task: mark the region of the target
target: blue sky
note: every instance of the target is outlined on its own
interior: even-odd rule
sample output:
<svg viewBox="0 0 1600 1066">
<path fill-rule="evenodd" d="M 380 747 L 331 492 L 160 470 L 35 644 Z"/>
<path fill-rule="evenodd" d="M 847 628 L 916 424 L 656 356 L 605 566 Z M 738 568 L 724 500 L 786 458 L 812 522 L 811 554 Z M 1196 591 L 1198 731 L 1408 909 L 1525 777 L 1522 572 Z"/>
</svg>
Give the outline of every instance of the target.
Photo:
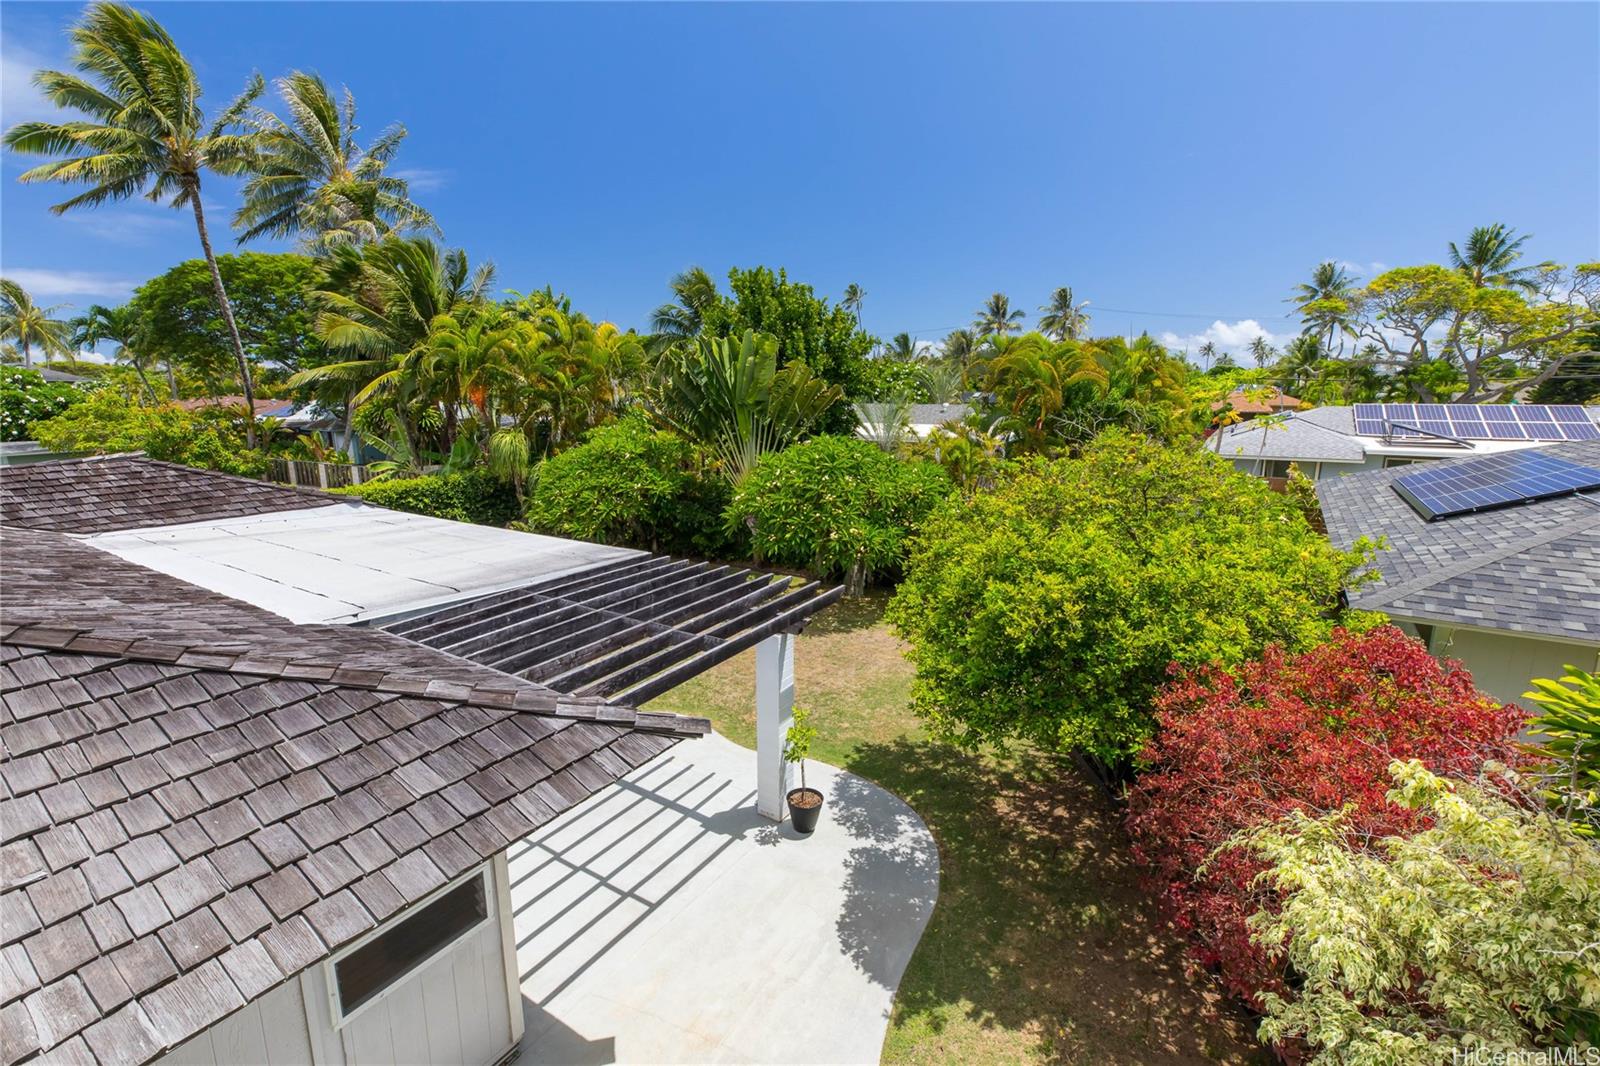
<svg viewBox="0 0 1600 1066">
<path fill-rule="evenodd" d="M 213 4 L 150 4 L 198 67 L 211 107 L 221 107 L 254 69 L 272 77 L 303 67 L 354 89 L 368 134 L 401 120 L 411 132 L 398 162 L 453 244 L 497 263 L 502 288 L 556 287 L 593 316 L 643 328 L 673 273 L 695 263 L 722 277 L 731 265 L 779 264 L 832 297 L 854 280 L 866 288 L 865 326 L 884 337 L 905 329 L 929 340 L 965 323 L 989 292 L 1004 291 L 1034 319 L 1052 287 L 1069 283 L 1091 306 L 1095 331 L 1169 333 L 1191 347 L 1208 336 L 1239 347 L 1259 328 L 1280 337 L 1294 332 L 1283 297 L 1322 258 L 1345 260 L 1366 276 L 1385 266 L 1437 260 L 1474 225 L 1501 220 L 1531 235 L 1531 257 L 1569 262 L 1600 256 L 1600 4 L 653 5 Z M 0 197 L 0 270 L 30 282 L 43 302 L 115 302 L 134 284 L 199 251 L 190 218 L 138 202 L 64 219 L 46 214 L 60 191 L 15 183 L 27 160 L 7 155 Z M 60 64 L 77 5 L 3 4 L 3 121 L 39 113 L 26 79 L 38 64 Z M 236 189 L 217 179 L 206 194 L 214 216 L 232 213 Z"/>
</svg>

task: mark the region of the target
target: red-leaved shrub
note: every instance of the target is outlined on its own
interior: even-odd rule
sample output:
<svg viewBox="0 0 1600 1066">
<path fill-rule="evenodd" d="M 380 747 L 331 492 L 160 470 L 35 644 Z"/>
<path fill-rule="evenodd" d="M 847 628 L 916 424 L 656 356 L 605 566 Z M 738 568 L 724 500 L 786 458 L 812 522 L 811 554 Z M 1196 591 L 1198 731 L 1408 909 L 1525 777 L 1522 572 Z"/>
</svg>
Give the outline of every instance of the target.
<svg viewBox="0 0 1600 1066">
<path fill-rule="evenodd" d="M 1297 810 L 1318 814 L 1353 805 L 1352 834 L 1360 835 L 1404 829 L 1404 814 L 1383 802 L 1391 781 L 1386 769 L 1392 758 L 1417 758 L 1437 773 L 1474 775 L 1485 759 L 1516 762 L 1514 739 L 1524 714 L 1479 692 L 1458 662 L 1440 663 L 1418 642 L 1390 625 L 1361 634 L 1336 629 L 1330 642 L 1297 656 L 1286 656 L 1275 648 L 1230 675 L 1217 667 L 1177 674 L 1156 697 L 1158 732 L 1141 756 L 1146 768 L 1131 791 L 1128 821 L 1138 859 L 1150 866 L 1152 885 L 1168 918 L 1191 939 L 1199 961 L 1217 968 L 1230 989 L 1257 1006 L 1261 990 L 1281 989 L 1282 966 L 1251 941 L 1246 918 L 1272 900 L 1251 883 L 1263 865 L 1240 848 L 1213 853 L 1236 832 Z"/>
</svg>

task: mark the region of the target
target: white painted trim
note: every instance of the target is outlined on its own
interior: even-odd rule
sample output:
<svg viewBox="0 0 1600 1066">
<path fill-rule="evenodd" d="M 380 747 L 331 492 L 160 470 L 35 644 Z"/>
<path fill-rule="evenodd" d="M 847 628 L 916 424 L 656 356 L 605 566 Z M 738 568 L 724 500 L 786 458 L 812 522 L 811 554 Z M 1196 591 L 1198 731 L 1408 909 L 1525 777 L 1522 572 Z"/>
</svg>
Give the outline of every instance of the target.
<svg viewBox="0 0 1600 1066">
<path fill-rule="evenodd" d="M 792 724 L 795 699 L 794 658 L 794 635 L 779 633 L 764 639 L 756 647 L 757 808 L 760 814 L 775 821 L 783 820 L 788 780 L 788 766 L 782 758 L 786 734 Z"/>
<path fill-rule="evenodd" d="M 1556 643 L 1580 647 L 1600 656 L 1600 645 L 1593 641 L 1533 631 L 1468 624 L 1445 618 L 1420 616 L 1396 612 L 1384 606 L 1365 607 L 1358 602 L 1351 605 L 1352 609 L 1372 611 L 1386 615 L 1393 620 L 1404 621 L 1415 625 L 1420 624 L 1433 626 L 1437 630 L 1463 630 L 1503 637 Z"/>
<path fill-rule="evenodd" d="M 520 976 L 516 956 L 514 921 L 507 853 L 503 851 L 494 857 L 491 865 L 497 898 L 509 1015 L 513 1049 L 519 1044 L 524 1034 L 524 1014 L 522 1005 Z"/>
<path fill-rule="evenodd" d="M 479 866 L 447 883 L 332 955 L 323 964 L 332 1029 L 339 1031 L 371 1007 L 385 1000 L 406 980 L 448 953 L 490 921 L 495 912 L 490 905 L 492 898 L 498 895 L 491 878 L 492 862 Z M 390 931 L 397 925 L 413 916 L 449 892 L 472 880 L 476 876 L 484 883 L 485 913 L 483 918 L 398 975 L 379 992 L 346 1014 L 339 999 L 335 967 L 339 961 Z"/>
</svg>

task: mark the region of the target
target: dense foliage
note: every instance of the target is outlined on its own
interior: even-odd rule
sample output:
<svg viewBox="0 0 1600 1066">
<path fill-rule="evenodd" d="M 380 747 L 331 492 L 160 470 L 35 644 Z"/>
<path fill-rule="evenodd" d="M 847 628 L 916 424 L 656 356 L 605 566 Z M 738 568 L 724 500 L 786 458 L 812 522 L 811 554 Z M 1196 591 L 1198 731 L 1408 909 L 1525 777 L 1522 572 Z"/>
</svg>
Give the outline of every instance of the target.
<svg viewBox="0 0 1600 1066">
<path fill-rule="evenodd" d="M 482 469 L 465 472 L 380 480 L 333 491 L 342 495 L 355 496 L 377 505 L 401 511 L 458 521 L 503 527 L 517 517 L 518 503 L 515 493 L 508 484 Z"/>
<path fill-rule="evenodd" d="M 1340 591 L 1364 561 L 1364 550 L 1342 553 L 1309 528 L 1295 504 L 1207 453 L 1112 432 L 1095 440 L 1078 460 L 1030 461 L 996 488 L 946 505 L 926 523 L 890 612 L 918 667 L 913 702 L 938 734 L 969 746 L 1021 737 L 1057 751 L 1083 750 L 1108 761 L 1121 761 L 1138 750 L 1153 729 L 1148 703 L 1172 664 L 1242 663 L 1273 643 L 1297 652 L 1326 639 Z"/>
<path fill-rule="evenodd" d="M 250 477 L 263 476 L 269 463 L 266 453 L 247 448 L 239 412 L 214 406 L 191 411 L 171 405 L 149 407 L 133 401 L 116 388 L 101 388 L 54 418 L 33 424 L 33 435 L 47 450 L 72 453 L 103 454 L 142 451 L 150 458 Z"/>
<path fill-rule="evenodd" d="M 591 432 L 585 441 L 540 465 L 525 511 L 525 521 L 531 530 L 572 538 L 681 554 L 720 555 L 727 549 L 721 512 L 730 494 L 726 480 L 708 470 L 704 451 L 673 432 L 654 430 L 640 418 L 629 418 Z"/>
<path fill-rule="evenodd" d="M 1483 785 L 1446 780 L 1414 760 L 1395 760 L 1385 820 L 1414 827 L 1364 843 L 1349 812 L 1314 817 L 1298 810 L 1247 835 L 1248 846 L 1268 868 L 1262 879 L 1282 902 L 1251 920 L 1264 946 L 1281 951 L 1299 979 L 1292 995 L 1267 994 L 1260 1034 L 1268 1042 L 1305 1041 L 1318 1064 L 1396 1064 L 1467 1061 L 1461 1053 L 1522 1054 L 1537 1062 L 1530 1049 L 1574 1049 L 1600 1043 L 1600 953 L 1596 953 L 1596 916 L 1600 914 L 1600 850 L 1575 835 L 1569 825 L 1502 796 L 1515 783 L 1492 779 Z"/>
<path fill-rule="evenodd" d="M 11 442 L 31 439 L 30 428 L 33 424 L 55 417 L 84 397 L 84 391 L 72 383 L 46 381 L 39 372 L 25 368 L 0 366 L 0 441 Z"/>
<path fill-rule="evenodd" d="M 934 464 L 896 459 L 867 441 L 825 435 L 760 458 L 750 475 L 738 486 L 727 512 L 730 522 L 748 527 L 757 559 L 808 569 L 820 577 L 847 576 L 851 587 L 858 590 L 875 575 L 894 574 L 904 564 L 913 535 L 931 511 L 952 490 L 948 477 Z"/>
<path fill-rule="evenodd" d="M 1523 695 L 1542 712 L 1530 724 L 1530 731 L 1542 741 L 1537 751 L 1548 759 L 1542 770 L 1547 782 L 1546 794 L 1555 809 L 1587 835 L 1600 835 L 1600 676 L 1569 664 L 1560 680 L 1534 679 L 1534 690 Z"/>
<path fill-rule="evenodd" d="M 1282 962 L 1251 941 L 1247 920 L 1268 898 L 1254 880 L 1264 865 L 1246 849 L 1226 849 L 1214 855 L 1235 833 L 1280 819 L 1293 810 L 1319 815 L 1347 808 L 1346 828 L 1358 834 L 1390 830 L 1405 823 L 1385 800 L 1390 759 L 1418 758 L 1435 771 L 1472 775 L 1486 758 L 1511 759 L 1523 714 L 1480 693 L 1459 664 L 1441 664 L 1419 643 L 1387 624 L 1363 634 L 1338 629 L 1330 642 L 1293 657 L 1275 648 L 1231 672 L 1210 666 L 1183 673 L 1164 686 L 1155 701 L 1159 730 L 1141 755 L 1146 768 L 1130 792 L 1128 823 L 1138 858 L 1149 866 L 1155 891 L 1168 919 L 1191 940 L 1198 960 L 1219 970 L 1229 989 L 1258 1004 L 1263 991 L 1283 989 Z"/>
<path fill-rule="evenodd" d="M 289 374 L 328 360 L 325 349 L 313 332 L 314 310 L 309 302 L 318 270 L 312 260 L 301 255 L 242 252 L 217 256 L 217 264 L 226 285 L 240 339 L 252 364 L 266 364 Z M 203 381 L 210 396 L 237 393 L 240 388 L 229 331 L 218 310 L 210 271 L 203 258 L 185 261 L 140 286 L 129 305 L 138 317 L 145 356 L 183 367 Z"/>
</svg>

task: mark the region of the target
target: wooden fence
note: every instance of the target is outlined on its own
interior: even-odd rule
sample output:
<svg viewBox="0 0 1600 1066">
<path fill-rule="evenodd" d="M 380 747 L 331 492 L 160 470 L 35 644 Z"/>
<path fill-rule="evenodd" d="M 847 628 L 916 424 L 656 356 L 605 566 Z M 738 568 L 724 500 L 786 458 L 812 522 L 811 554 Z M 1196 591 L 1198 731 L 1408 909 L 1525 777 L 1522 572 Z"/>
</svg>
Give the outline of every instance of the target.
<svg viewBox="0 0 1600 1066">
<path fill-rule="evenodd" d="M 366 466 L 347 464 L 273 458 L 266 479 L 282 484 L 327 489 L 358 485 L 368 480 Z"/>
</svg>

